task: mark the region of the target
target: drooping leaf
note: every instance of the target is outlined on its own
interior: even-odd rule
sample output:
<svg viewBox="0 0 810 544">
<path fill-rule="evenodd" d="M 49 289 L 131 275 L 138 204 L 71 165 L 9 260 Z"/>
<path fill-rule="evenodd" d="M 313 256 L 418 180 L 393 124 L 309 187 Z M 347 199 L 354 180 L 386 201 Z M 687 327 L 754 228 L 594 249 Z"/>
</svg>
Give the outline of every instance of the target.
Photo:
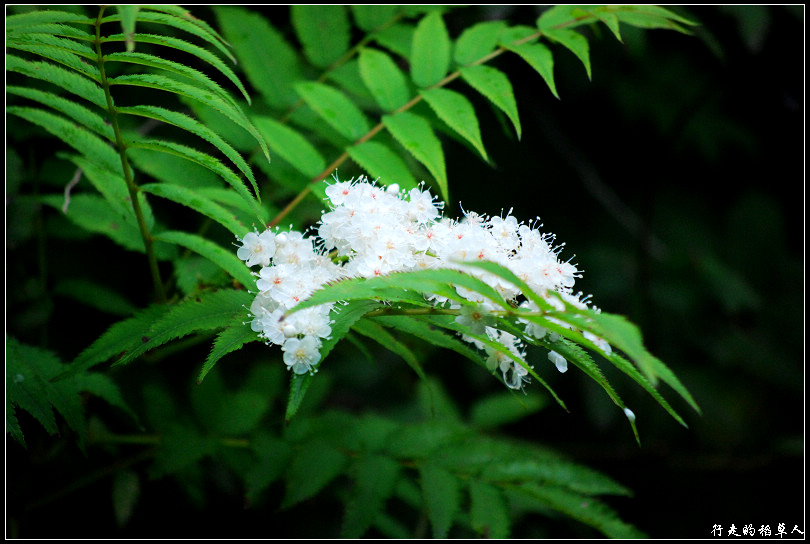
<svg viewBox="0 0 810 544">
<path fill-rule="evenodd" d="M 223 99 L 219 95 L 215 96 L 205 89 L 165 76 L 157 74 L 127 74 L 107 79 L 111 85 L 123 85 L 153 88 L 186 97 L 200 102 L 211 107 L 224 115 L 251 134 L 259 144 L 267 159 L 270 160 L 269 151 L 265 142 L 256 129 L 243 112 L 231 103 Z"/>
<path fill-rule="evenodd" d="M 53 109 L 67 116 L 111 142 L 114 141 L 114 134 L 112 129 L 98 113 L 82 105 L 55 94 L 28 87 L 6 86 L 6 93 L 27 98 L 36 101 Z"/>
<path fill-rule="evenodd" d="M 186 81 L 216 95 L 217 98 L 226 102 L 237 111 L 240 107 L 230 94 L 203 72 L 180 63 L 158 57 L 159 56 L 137 52 L 114 52 L 104 56 L 104 63 L 119 62 L 148 66 L 182 76 Z"/>
<path fill-rule="evenodd" d="M 420 484 L 428 517 L 431 523 L 434 538 L 446 538 L 449 531 L 460 508 L 461 501 L 460 482 L 457 476 L 437 465 L 429 462 L 419 464 Z"/>
<path fill-rule="evenodd" d="M 609 11 L 615 14 L 620 22 L 636 27 L 652 29 L 659 28 L 674 30 L 686 34 L 691 32 L 682 25 L 692 26 L 696 24 L 692 21 L 675 13 L 675 12 L 659 6 L 649 5 L 641 5 L 635 6 L 632 5 L 628 6 L 611 6 Z"/>
<path fill-rule="evenodd" d="M 500 490 L 494 486 L 476 479 L 470 479 L 468 483 L 470 499 L 470 515 L 472 528 L 484 538 L 503 539 L 509 536 L 510 519 L 508 506 Z"/>
<path fill-rule="evenodd" d="M 288 469 L 286 493 L 281 508 L 288 508 L 316 494 L 344 471 L 347 461 L 346 455 L 329 442 L 317 438 L 299 445 L 299 449 L 294 456 Z"/>
<path fill-rule="evenodd" d="M 57 23 L 81 24 L 92 25 L 95 23 L 95 19 L 83 16 L 72 12 L 56 10 L 38 10 L 26 13 L 10 15 L 6 17 L 6 32 L 18 31 L 23 32 L 27 31 L 33 26 L 42 24 Z"/>
<path fill-rule="evenodd" d="M 125 179 L 121 174 L 116 174 L 93 163 L 81 156 L 72 155 L 67 158 L 81 170 L 82 180 L 86 179 L 99 192 L 114 211 L 121 217 L 127 217 L 126 221 L 134 226 L 137 224 Z M 138 198 L 145 224 L 150 231 L 154 225 L 154 217 L 151 207 L 144 194 L 139 194 Z"/>
<path fill-rule="evenodd" d="M 420 92 L 422 96 L 441 120 L 474 146 L 485 160 L 489 160 L 483 145 L 478 120 L 472 105 L 462 94 L 443 88 L 437 88 Z"/>
<path fill-rule="evenodd" d="M 438 184 L 443 201 L 449 201 L 448 186 L 444 155 L 440 142 L 433 132 L 427 120 L 411 112 L 401 112 L 395 115 L 389 115 L 383 116 L 383 122 L 387 129 L 397 141 L 428 169 Z"/>
<path fill-rule="evenodd" d="M 56 355 L 44 349 L 23 344 L 11 337 L 6 337 L 6 398 L 7 424 L 11 419 L 11 424 L 8 428 L 14 438 L 24 445 L 24 438 L 13 411 L 18 407 L 28 412 L 41 423 L 48 433 L 56 434 L 58 430 L 53 408 L 63 417 L 71 429 L 77 433 L 80 447 L 84 446 L 86 425 L 80 392 L 87 391 L 132 414 L 124 402 L 115 384 L 106 375 L 77 373 L 66 379 L 54 381 L 55 376 L 63 375 L 68 367 L 62 363 Z"/>
<path fill-rule="evenodd" d="M 120 174 L 122 170 L 120 159 L 117 153 L 109 143 L 103 140 L 90 131 L 69 121 L 62 117 L 41 109 L 21 106 L 8 106 L 5 110 L 43 128 L 78 151 L 89 160 L 108 170 Z"/>
<path fill-rule="evenodd" d="M 210 353 L 203 365 L 197 378 L 197 382 L 201 383 L 217 362 L 226 355 L 240 348 L 250 342 L 259 340 L 258 334 L 251 329 L 250 325 L 244 322 L 249 318 L 247 310 L 245 310 L 245 314 L 234 318 L 234 319 L 223 331 L 219 333 L 213 345 Z"/>
<path fill-rule="evenodd" d="M 65 200 L 63 195 L 46 195 L 40 198 L 41 202 L 58 210 L 71 222 L 89 232 L 97 233 L 106 236 L 128 250 L 141 252 L 145 251 L 142 237 L 132 214 L 122 214 L 101 197 L 94 194 L 81 193 L 72 196 L 66 212 L 62 212 Z M 165 258 L 170 255 L 159 247 L 154 247 L 159 258 Z"/>
<path fill-rule="evenodd" d="M 137 16 L 138 22 L 143 22 L 167 25 L 196 36 L 216 48 L 234 63 L 237 61 L 222 38 L 208 25 L 193 17 L 187 11 L 184 16 L 177 16 L 177 14 L 163 13 L 157 11 L 141 9 Z M 122 16 L 116 15 L 102 18 L 102 22 L 110 22 L 120 20 Z M 133 40 L 138 41 L 133 36 Z M 134 25 L 132 31 L 134 33 Z"/>
<path fill-rule="evenodd" d="M 34 53 L 74 69 L 96 81 L 100 81 L 100 75 L 96 64 L 97 54 L 89 45 L 77 40 L 65 38 L 48 33 L 32 32 L 14 33 L 7 36 L 6 45 L 9 47 Z M 79 57 L 90 60 L 91 62 L 81 61 Z"/>
<path fill-rule="evenodd" d="M 561 29 L 557 30 L 546 30 L 545 35 L 558 42 L 567 48 L 578 57 L 585 67 L 589 80 L 591 79 L 591 68 L 589 52 L 589 44 L 587 39 L 581 34 L 575 31 L 567 29 Z"/>
<path fill-rule="evenodd" d="M 242 7 L 226 6 L 217 6 L 214 10 L 223 33 L 226 38 L 233 46 L 234 51 L 247 78 L 255 89 L 265 98 L 270 105 L 279 108 L 285 108 L 295 103 L 298 99 L 292 85 L 303 78 L 302 67 L 295 49 L 286 41 L 281 33 L 265 18 L 259 14 Z"/>
<path fill-rule="evenodd" d="M 532 484 L 521 485 L 516 491 L 534 498 L 547 507 L 562 513 L 595 528 L 610 538 L 642 538 L 646 536 L 634 527 L 621 520 L 616 513 L 606 505 L 596 499 L 573 492 L 561 487 L 546 485 Z"/>
<path fill-rule="evenodd" d="M 128 149 L 142 149 L 175 155 L 196 163 L 217 174 L 239 193 L 248 203 L 255 203 L 254 199 L 242 180 L 228 167 L 216 158 L 193 148 L 164 140 L 139 139 L 128 142 Z"/>
<path fill-rule="evenodd" d="M 303 45 L 304 54 L 311 63 L 320 68 L 328 67 L 340 58 L 348 50 L 350 41 L 350 26 L 345 6 L 337 5 L 316 5 L 298 4 L 291 6 L 291 21 L 299 40 Z"/>
<path fill-rule="evenodd" d="M 197 192 L 182 186 L 162 183 L 140 185 L 140 190 L 165 198 L 192 209 L 219 223 L 238 237 L 243 236 L 248 229 L 223 207 Z"/>
<path fill-rule="evenodd" d="M 504 73 L 494 68 L 482 65 L 461 68 L 460 72 L 463 79 L 471 86 L 487 98 L 508 116 L 515 128 L 518 139 L 520 139 L 522 131 L 515 98 L 511 83 Z"/>
<path fill-rule="evenodd" d="M 121 356 L 134 349 L 140 344 L 153 323 L 164 315 L 170 309 L 164 305 L 152 305 L 140 311 L 131 318 L 121 321 L 113 325 L 87 348 L 81 352 L 65 370 L 54 379 L 66 379 L 90 368 L 111 359 L 116 356 Z"/>
<path fill-rule="evenodd" d="M 163 231 L 153 237 L 158 240 L 179 245 L 197 253 L 215 263 L 246 287 L 252 289 L 255 285 L 255 278 L 245 264 L 237 258 L 235 252 L 227 250 L 213 242 L 198 235 L 177 231 Z"/>
<path fill-rule="evenodd" d="M 402 159 L 387 146 L 379 142 L 367 141 L 347 149 L 349 156 L 369 174 L 371 178 L 378 178 L 386 184 L 398 183 L 402 189 L 408 190 L 417 187 L 417 182 Z"/>
<path fill-rule="evenodd" d="M 351 495 L 347 501 L 341 533 L 342 538 L 360 538 L 374 522 L 377 517 L 383 512 L 385 502 L 393 493 L 401 472 L 399 464 L 394 460 L 386 456 L 372 454 L 362 456 L 353 463 L 352 470 L 354 485 Z"/>
<path fill-rule="evenodd" d="M 181 39 L 169 36 L 160 35 L 135 33 L 134 38 L 135 42 L 147 43 L 171 48 L 197 57 L 207 64 L 212 66 L 229 80 L 232 84 L 238 88 L 248 102 L 251 100 L 246 90 L 240 80 L 229 66 L 222 61 L 218 56 L 206 49 Z M 126 37 L 122 34 L 107 36 L 104 41 L 125 41 Z M 136 57 L 129 57 L 133 59 Z"/>
<path fill-rule="evenodd" d="M 404 344 L 387 331 L 380 325 L 370 320 L 361 320 L 353 325 L 353 330 L 377 342 L 387 349 L 394 352 L 404 359 L 407 363 L 422 380 L 427 378 L 415 354 Z"/>
<path fill-rule="evenodd" d="M 140 11 L 140 6 L 134 5 L 120 5 L 116 7 L 120 16 L 122 30 L 126 40 L 126 48 L 127 52 L 131 52 L 135 50 L 135 45 L 133 37 L 135 31 L 138 12 Z"/>
<path fill-rule="evenodd" d="M 348 98 L 335 88 L 316 82 L 303 82 L 295 85 L 295 89 L 307 104 L 323 119 L 338 132 L 350 140 L 355 141 L 367 133 L 369 129 L 369 123 L 362 111 Z"/>
<path fill-rule="evenodd" d="M 554 96 L 559 99 L 554 80 L 553 71 L 553 57 L 551 52 L 545 45 L 538 43 L 526 43 L 524 44 L 507 46 L 507 48 L 520 56 L 538 72 L 546 82 Z"/>
<path fill-rule="evenodd" d="M 498 47 L 501 33 L 505 28 L 507 24 L 503 21 L 488 21 L 473 25 L 464 30 L 456 42 L 455 49 L 455 60 L 458 64 L 463 65 L 471 64 L 482 59 L 487 55 L 491 53 Z"/>
<path fill-rule="evenodd" d="M 471 275 L 455 269 L 426 269 L 406 272 L 399 272 L 368 278 L 349 278 L 318 289 L 308 298 L 287 311 L 287 315 L 306 308 L 329 302 L 371 299 L 382 301 L 400 301 L 417 304 L 421 299 L 421 305 L 430 305 L 420 296 L 443 292 L 460 301 L 462 297 L 456 293 L 453 286 L 460 286 L 481 294 L 503 308 L 511 307 L 492 286 Z"/>
<path fill-rule="evenodd" d="M 295 168 L 310 179 L 314 178 L 320 174 L 326 166 L 326 162 L 317 149 L 298 132 L 286 125 L 282 124 L 271 117 L 257 115 L 254 119 L 256 126 L 268 143 L 271 149 Z"/>
<path fill-rule="evenodd" d="M 352 5 L 350 7 L 354 20 L 358 27 L 367 32 L 375 31 L 384 25 L 391 23 L 398 18 L 400 9 L 397 5 Z"/>
<path fill-rule="evenodd" d="M 156 106 L 141 105 L 126 108 L 122 107 L 117 108 L 118 113 L 137 115 L 162 121 L 191 132 L 201 137 L 213 145 L 231 160 L 234 164 L 250 181 L 255 194 L 259 193 L 255 178 L 250 167 L 237 151 L 212 130 L 196 120 L 184 114 Z"/>
<path fill-rule="evenodd" d="M 471 408 L 470 417 L 470 422 L 474 427 L 484 429 L 493 429 L 503 425 L 517 421 L 542 409 L 548 405 L 548 401 L 540 395 L 520 396 L 513 392 L 502 392 L 477 400 Z"/>
<path fill-rule="evenodd" d="M 447 74 L 450 64 L 452 43 L 440 12 L 436 11 L 424 17 L 418 24 L 414 33 L 410 59 L 411 63 L 411 76 L 414 83 L 421 88 L 428 88 L 438 83 Z"/>
<path fill-rule="evenodd" d="M 145 337 L 134 349 L 128 352 L 114 364 L 125 364 L 145 353 L 170 341 L 201 330 L 215 330 L 221 328 L 236 317 L 244 314 L 244 305 L 249 304 L 252 298 L 246 291 L 226 290 L 220 290 L 212 292 L 203 293 L 191 299 L 186 300 L 170 308 L 165 315 L 151 326 Z"/>
<path fill-rule="evenodd" d="M 405 60 L 409 60 L 412 52 L 413 36 L 416 28 L 411 24 L 406 22 L 399 21 L 394 24 L 376 32 L 373 37 L 377 43 Z"/>
<path fill-rule="evenodd" d="M 361 48 L 359 56 L 360 73 L 365 84 L 381 108 L 387 112 L 392 112 L 406 103 L 411 97 L 407 85 L 407 81 L 404 75 L 389 55 L 377 49 L 371 48 Z"/>
<path fill-rule="evenodd" d="M 172 422 L 167 428 L 162 431 L 160 445 L 155 452 L 154 461 L 150 471 L 152 477 L 158 477 L 170 474 L 174 474 L 194 465 L 204 457 L 214 454 L 219 445 L 217 438 L 201 431 L 193 426 Z"/>
<path fill-rule="evenodd" d="M 368 312 L 378 307 L 378 303 L 371 300 L 356 300 L 343 305 L 338 305 L 329 313 L 332 320 L 332 331 L 328 339 L 323 340 L 320 350 L 320 357 L 319 368 L 336 344 L 349 333 L 352 326 Z M 291 385 L 285 415 L 285 421 L 289 422 L 296 414 L 313 379 L 312 374 L 299 375 L 293 374 L 291 378 Z"/>
</svg>

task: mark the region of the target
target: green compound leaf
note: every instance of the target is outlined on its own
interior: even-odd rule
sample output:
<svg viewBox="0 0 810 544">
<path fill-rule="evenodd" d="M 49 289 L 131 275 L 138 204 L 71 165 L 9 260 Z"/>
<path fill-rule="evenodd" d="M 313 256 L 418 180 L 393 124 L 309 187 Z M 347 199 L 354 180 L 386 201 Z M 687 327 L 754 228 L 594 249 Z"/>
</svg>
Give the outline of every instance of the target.
<svg viewBox="0 0 810 544">
<path fill-rule="evenodd" d="M 320 68 L 326 68 L 342 57 L 349 47 L 350 41 L 350 24 L 345 6 L 335 5 L 311 5 L 299 4 L 291 6 L 291 21 L 299 40 L 303 45 L 304 55 L 314 65 Z"/>
<path fill-rule="evenodd" d="M 103 117 L 94 111 L 82 105 L 55 94 L 27 87 L 6 86 L 6 93 L 27 98 L 36 101 L 53 109 L 69 117 L 100 136 L 111 142 L 115 139 L 112 127 L 106 123 Z"/>
<path fill-rule="evenodd" d="M 444 122 L 461 136 L 474 146 L 485 160 L 489 160 L 483 145 L 478 120 L 472 105 L 462 94 L 443 88 L 437 88 L 421 92 L 422 96 L 438 116 Z"/>
<path fill-rule="evenodd" d="M 470 500 L 470 521 L 473 528 L 481 537 L 486 538 L 501 539 L 509 537 L 510 519 L 508 505 L 500 490 L 494 486 L 476 479 L 470 479 L 468 483 Z"/>
<path fill-rule="evenodd" d="M 266 140 L 271 149 L 297 170 L 311 179 L 322 173 L 326 166 L 326 161 L 314 146 L 298 132 L 270 117 L 258 116 L 253 118 L 257 128 Z"/>
<path fill-rule="evenodd" d="M 458 477 L 443 468 L 429 462 L 419 464 L 420 484 L 424 501 L 433 531 L 433 538 L 446 538 L 456 515 L 460 511 L 461 499 L 461 486 Z"/>
<path fill-rule="evenodd" d="M 501 34 L 506 27 L 505 21 L 488 21 L 484 23 L 478 23 L 466 29 L 461 34 L 456 42 L 456 49 L 455 54 L 456 62 L 462 65 L 471 64 L 480 60 L 491 53 L 497 48 L 500 41 Z"/>
<path fill-rule="evenodd" d="M 355 461 L 351 468 L 354 484 L 351 494 L 347 501 L 341 533 L 341 538 L 360 538 L 376 520 L 379 515 L 384 511 L 385 501 L 393 494 L 401 472 L 399 464 L 389 457 L 380 455 L 364 455 Z"/>
<path fill-rule="evenodd" d="M 222 328 L 223 324 L 232 321 L 235 317 L 244 315 L 244 306 L 250 304 L 251 300 L 250 294 L 244 291 L 228 290 L 220 290 L 212 292 L 202 293 L 195 297 L 186 300 L 170 308 L 168 312 L 159 320 L 153 324 L 136 348 L 128 352 L 114 364 L 125 364 L 147 352 L 170 341 L 201 330 L 214 330 Z"/>
<path fill-rule="evenodd" d="M 369 131 L 369 123 L 362 111 L 348 98 L 340 91 L 330 86 L 315 82 L 303 82 L 295 85 L 295 89 L 307 104 L 314 111 L 333 128 L 342 135 L 352 141 L 359 139 Z"/>
<path fill-rule="evenodd" d="M 553 57 L 551 52 L 545 45 L 538 43 L 525 43 L 518 45 L 507 45 L 506 47 L 517 54 L 533 67 L 542 77 L 549 87 L 553 95 L 559 99 L 554 80 L 553 71 Z"/>
<path fill-rule="evenodd" d="M 174 474 L 193 466 L 204 457 L 214 454 L 219 446 L 218 438 L 203 433 L 195 427 L 178 423 L 172 423 L 167 428 L 162 430 L 160 446 L 156 450 L 153 464 L 150 471 L 150 475 L 155 478 L 170 474 Z"/>
<path fill-rule="evenodd" d="M 588 78 L 592 80 L 591 67 L 589 53 L 589 44 L 586 38 L 581 34 L 575 31 L 566 29 L 561 29 L 557 30 L 546 30 L 544 35 L 561 44 L 567 48 L 578 57 L 585 67 Z"/>
<path fill-rule="evenodd" d="M 216 363 L 224 356 L 240 348 L 246 344 L 251 342 L 260 340 L 256 332 L 251 329 L 250 324 L 245 322 L 249 317 L 247 308 L 244 315 L 236 316 L 217 337 L 213 345 L 210 353 L 203 365 L 197 379 L 197 383 L 202 383 L 207 374 L 211 371 Z"/>
<path fill-rule="evenodd" d="M 534 499 L 544 506 L 560 512 L 595 528 L 610 538 L 645 538 L 646 536 L 634 527 L 626 523 L 619 518 L 616 512 L 603 503 L 593 498 L 569 490 L 564 488 L 550 485 L 540 485 L 532 483 L 513 488 L 514 492 L 522 494 Z"/>
<path fill-rule="evenodd" d="M 194 190 L 181 186 L 162 183 L 140 185 L 140 190 L 165 198 L 192 209 L 219 223 L 238 237 L 243 236 L 249 229 L 241 223 L 229 212 L 223 207 Z"/>
<path fill-rule="evenodd" d="M 68 368 L 52 352 L 23 344 L 11 337 L 6 337 L 6 413 L 7 429 L 20 444 L 25 445 L 24 437 L 15 414 L 15 408 L 22 408 L 40 422 L 49 434 L 57 434 L 58 428 L 53 409 L 63 417 L 71 429 L 77 433 L 80 447 L 84 448 L 86 424 L 84 418 L 83 401 L 80 393 L 87 391 L 132 415 L 131 411 L 124 402 L 115 384 L 106 376 L 98 374 L 72 374 L 68 379 L 53 381 L 59 375 L 63 375 Z"/>
<path fill-rule="evenodd" d="M 348 155 L 365 171 L 373 178 L 384 180 L 386 184 L 398 183 L 402 189 L 408 190 L 417 187 L 417 183 L 407 166 L 397 154 L 384 144 L 372 141 L 366 141 L 361 144 L 347 148 Z"/>
<path fill-rule="evenodd" d="M 359 55 L 359 70 L 363 81 L 373 96 L 375 100 L 384 111 L 391 112 L 404 105 L 411 97 L 405 76 L 388 54 L 374 48 L 361 48 Z"/>
<path fill-rule="evenodd" d="M 177 231 L 165 231 L 153 236 L 157 240 L 179 245 L 197 253 L 216 264 L 244 286 L 248 288 L 254 288 L 256 280 L 244 262 L 238 259 L 234 253 L 198 235 Z"/>
<path fill-rule="evenodd" d="M 411 76 L 414 83 L 421 88 L 428 88 L 440 82 L 447 74 L 450 64 L 452 43 L 440 12 L 436 11 L 429 14 L 420 21 L 414 32 L 410 59 L 411 63 Z"/>
<path fill-rule="evenodd" d="M 281 33 L 259 14 L 242 7 L 216 6 L 214 10 L 223 33 L 227 40 L 233 45 L 233 49 L 248 80 L 270 105 L 277 108 L 285 108 L 294 104 L 298 99 L 292 84 L 303 79 L 302 64 L 299 60 L 297 50 L 286 41 Z"/>
<path fill-rule="evenodd" d="M 41 127 L 81 153 L 87 159 L 110 171 L 121 175 L 122 170 L 120 158 L 109 142 L 100 138 L 90 131 L 62 117 L 41 109 L 28 107 L 14 106 L 8 106 L 6 109 L 7 113 L 13 114 Z"/>
<path fill-rule="evenodd" d="M 294 455 L 287 472 L 287 490 L 281 508 L 285 509 L 313 496 L 340 475 L 344 473 L 347 462 L 346 455 L 328 441 L 316 438 L 299 445 L 299 449 Z"/>
<path fill-rule="evenodd" d="M 465 67 L 460 69 L 461 76 L 466 82 L 489 100 L 509 117 L 515 128 L 518 139 L 521 138 L 522 131 L 515 98 L 512 86 L 506 75 L 494 68 L 483 65 Z"/>
<path fill-rule="evenodd" d="M 440 142 L 434 133 L 428 121 L 421 117 L 410 112 L 401 112 L 394 115 L 383 116 L 382 120 L 387 129 L 396 140 L 418 160 L 425 165 L 438 184 L 442 199 L 446 202 L 449 201 L 449 192 L 444 155 Z"/>
<path fill-rule="evenodd" d="M 128 143 L 129 152 L 135 156 L 138 161 L 137 150 L 142 149 L 178 156 L 200 165 L 216 174 L 232 186 L 244 200 L 257 207 L 255 200 L 242 180 L 228 167 L 216 158 L 212 156 L 187 146 L 163 140 L 135 140 Z M 260 216 L 257 210 L 256 217 Z"/>
</svg>

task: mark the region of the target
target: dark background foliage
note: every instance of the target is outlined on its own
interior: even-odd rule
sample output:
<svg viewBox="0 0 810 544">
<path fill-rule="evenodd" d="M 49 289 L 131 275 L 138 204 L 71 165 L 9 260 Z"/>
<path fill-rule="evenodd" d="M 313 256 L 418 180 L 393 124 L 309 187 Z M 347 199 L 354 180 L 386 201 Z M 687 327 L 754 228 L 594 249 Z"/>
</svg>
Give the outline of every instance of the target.
<svg viewBox="0 0 810 544">
<path fill-rule="evenodd" d="M 624 28 L 624 44 L 603 31 L 591 37 L 593 81 L 589 82 L 581 64 L 568 51 L 555 49 L 555 73 L 561 101 L 554 98 L 538 74 L 516 56 L 502 56 L 495 64 L 511 77 L 524 129 L 521 141 L 482 99 L 476 103 L 492 168 L 455 142 L 445 143 L 452 200 L 445 215 L 458 216 L 462 208 L 495 215 L 512 208 L 519 220 L 538 216 L 586 273 L 577 285 L 606 311 L 627 315 L 644 333 L 647 347 L 674 370 L 704 410 L 699 416 L 681 402 L 674 405 L 691 426 L 684 430 L 658 406 L 621 377 L 607 373 L 637 416 L 642 445 L 639 449 L 623 417 L 596 386 L 575 370 L 549 378 L 571 410 L 568 414 L 554 405 L 501 431 L 516 437 L 549 445 L 615 478 L 635 492 L 635 497 L 610 499 L 623 518 L 654 537 L 710 538 L 712 526 L 749 525 L 804 529 L 804 177 L 803 7 L 693 7 L 681 11 L 701 23 L 690 37 L 666 31 L 637 32 Z M 138 468 L 138 446 L 119 460 L 95 451 L 83 456 L 71 442 L 47 437 L 35 421 L 21 414 L 28 450 L 7 439 L 7 536 L 143 537 L 152 536 L 241 537 L 322 536 L 340 524 L 340 504 L 325 498 L 279 513 L 273 504 L 243 510 L 237 484 L 217 466 L 205 466 L 208 476 L 200 486 L 207 498 L 203 509 L 169 479 L 145 482 L 135 514 L 124 529 L 116 529 L 110 505 L 110 475 L 124 466 Z M 33 344 L 44 342 L 68 360 L 106 328 L 109 319 L 60 298 L 45 298 L 40 289 L 59 275 L 89 274 L 107 285 L 121 286 L 136 305 L 148 302 L 145 262 L 100 239 L 47 244 L 49 276 L 40 278 L 32 225 L 54 212 L 15 207 L 7 217 L 7 333 Z M 406 397 L 414 378 L 400 361 L 366 375 L 351 366 L 352 344 L 344 343 L 337 353 L 347 355 L 330 371 L 333 384 L 329 405 L 382 413 Z M 464 361 L 435 351 L 424 365 L 439 376 L 461 408 L 499 385 Z M 538 13 L 534 7 L 484 6 L 454 10 L 446 18 L 452 37 L 477 20 L 502 17 L 531 26 Z M 534 516 L 513 527 L 513 536 L 592 537 L 589 529 Z M 168 386 L 183 396 L 208 349 L 204 346 L 189 349 L 185 364 L 162 368 Z M 47 179 L 47 147 L 31 146 L 26 134 L 6 134 L 25 166 L 7 161 L 7 170 L 40 164 L 39 179 Z M 113 374 L 126 392 L 146 372 L 137 363 Z M 286 9 L 263 9 L 274 24 L 289 31 Z M 91 268 L 71 255 L 86 254 L 91 243 L 97 267 Z M 247 349 L 245 358 L 259 357 L 260 346 Z M 528 395 L 543 394 L 533 385 Z"/>
</svg>

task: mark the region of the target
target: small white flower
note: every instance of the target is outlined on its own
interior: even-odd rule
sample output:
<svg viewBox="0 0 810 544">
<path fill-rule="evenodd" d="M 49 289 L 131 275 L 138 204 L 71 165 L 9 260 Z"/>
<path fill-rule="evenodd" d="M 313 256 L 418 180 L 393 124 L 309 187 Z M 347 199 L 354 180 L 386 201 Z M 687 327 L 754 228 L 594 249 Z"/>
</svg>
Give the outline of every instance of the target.
<svg viewBox="0 0 810 544">
<path fill-rule="evenodd" d="M 243 245 L 237 251 L 237 257 L 246 262 L 248 266 L 253 266 L 259 264 L 264 267 L 269 266 L 271 260 L 274 256 L 276 249 L 275 236 L 272 231 L 267 230 L 262 233 L 250 232 L 240 241 Z"/>
<path fill-rule="evenodd" d="M 317 339 L 311 336 L 306 336 L 301 339 L 295 337 L 286 339 L 281 349 L 284 353 L 283 359 L 288 368 L 298 375 L 313 371 L 313 367 L 320 359 L 320 355 L 319 351 L 320 343 Z"/>
<path fill-rule="evenodd" d="M 626 416 L 630 422 L 634 422 L 636 418 L 636 417 L 633 411 L 628 408 L 624 408 L 624 412 Z"/>
</svg>

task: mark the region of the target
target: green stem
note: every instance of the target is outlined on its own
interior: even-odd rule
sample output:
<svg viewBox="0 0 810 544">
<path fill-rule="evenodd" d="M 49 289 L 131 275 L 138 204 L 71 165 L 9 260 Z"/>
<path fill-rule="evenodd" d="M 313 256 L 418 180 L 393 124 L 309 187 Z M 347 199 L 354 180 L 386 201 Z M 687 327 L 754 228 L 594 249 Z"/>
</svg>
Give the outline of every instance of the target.
<svg viewBox="0 0 810 544">
<path fill-rule="evenodd" d="M 166 297 L 151 236 L 138 198 L 138 188 L 134 181 L 126 153 L 126 148 L 117 118 L 117 111 L 113 103 L 109 82 L 106 76 L 103 54 L 101 48 L 101 37 L 100 33 L 101 23 L 105 7 L 101 6 L 95 25 L 95 43 L 101 82 L 105 95 L 110 122 L 115 135 L 116 145 L 133 209 L 143 241 L 154 286 L 156 299 L 162 303 L 166 303 Z"/>
</svg>

